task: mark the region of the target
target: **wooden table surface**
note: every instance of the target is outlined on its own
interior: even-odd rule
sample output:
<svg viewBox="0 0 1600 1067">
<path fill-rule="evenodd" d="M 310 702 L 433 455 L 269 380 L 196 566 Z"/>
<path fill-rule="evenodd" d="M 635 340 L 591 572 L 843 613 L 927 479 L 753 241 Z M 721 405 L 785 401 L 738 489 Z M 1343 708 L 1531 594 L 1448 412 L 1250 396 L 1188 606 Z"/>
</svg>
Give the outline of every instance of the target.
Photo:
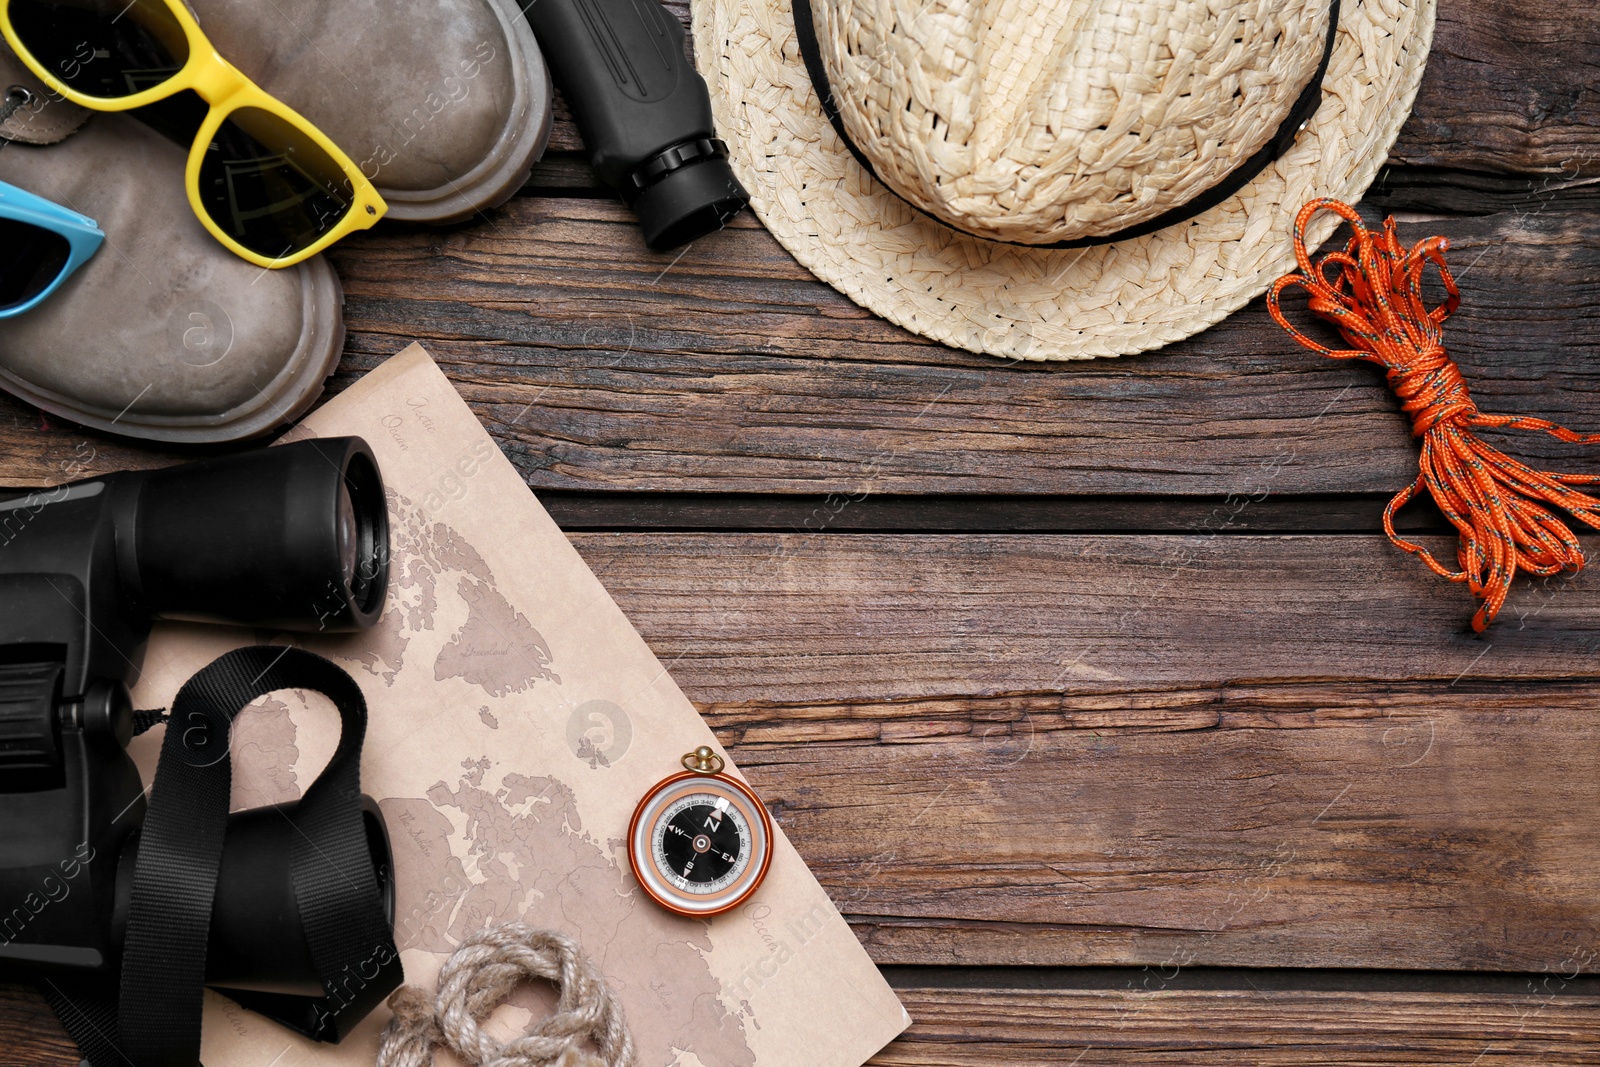
<svg viewBox="0 0 1600 1067">
<path fill-rule="evenodd" d="M 1289 344 L 1258 302 L 1202 336 L 1147 356 L 1065 365 L 1011 365 L 937 346 L 884 323 L 810 277 L 749 215 L 676 255 L 647 253 L 629 212 L 594 183 L 566 119 L 525 193 L 477 223 L 441 230 L 388 225 L 338 248 L 350 336 L 334 393 L 414 339 L 423 340 L 725 743 L 902 996 L 916 1023 L 877 1064 L 1600 1064 L 1600 666 L 1600 576 L 1520 584 L 1492 633 L 1468 633 L 1469 597 L 1391 547 L 1379 529 L 1382 502 L 1415 475 L 1417 450 L 1395 400 L 1372 370 L 1318 358 Z M 1446 336 L 1484 409 L 1541 415 L 1600 431 L 1600 8 L 1553 0 L 1440 0 L 1438 36 L 1415 111 L 1366 207 L 1399 215 L 1406 240 L 1446 233 L 1465 298 Z M 63 457 L 91 456 L 95 472 L 172 460 L 0 401 L 0 482 L 49 485 Z M 71 1048 L 31 991 L 0 995 L 0 1064 L 67 1065 Z M 1600 454 L 1518 436 L 1518 454 L 1592 472 Z M 1414 505 L 1406 521 L 1429 545 L 1450 549 L 1439 514 Z"/>
</svg>

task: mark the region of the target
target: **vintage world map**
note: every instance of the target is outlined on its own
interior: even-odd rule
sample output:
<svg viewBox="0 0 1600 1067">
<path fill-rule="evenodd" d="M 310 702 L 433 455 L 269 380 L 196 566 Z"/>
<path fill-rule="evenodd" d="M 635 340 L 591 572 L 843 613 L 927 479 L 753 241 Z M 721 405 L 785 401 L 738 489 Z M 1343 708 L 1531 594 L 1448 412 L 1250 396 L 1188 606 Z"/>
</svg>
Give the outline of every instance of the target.
<svg viewBox="0 0 1600 1067">
<path fill-rule="evenodd" d="M 431 992 L 439 968 L 463 939 L 488 924 L 514 919 L 574 936 L 620 994 L 641 1067 L 857 1067 L 909 1024 L 904 1008 L 777 825 L 771 870 L 750 903 L 711 920 L 679 918 L 658 907 L 636 886 L 623 839 L 634 805 L 655 783 L 676 770 L 680 753 L 716 739 L 652 651 L 425 351 L 414 345 L 357 381 L 294 430 L 292 437 L 360 434 L 374 450 L 388 491 L 392 531 L 389 598 L 374 630 L 343 636 L 254 632 L 219 626 L 162 623 L 152 635 L 137 706 L 165 707 L 186 679 L 217 656 L 242 644 L 292 642 L 336 660 L 359 680 L 370 708 L 362 759 L 362 789 L 379 801 L 390 836 L 397 901 L 395 929 L 408 984 Z M 233 739 L 234 807 L 254 807 L 297 797 L 338 743 L 338 719 L 312 697 L 290 691 L 274 693 L 237 717 Z M 210 1067 L 371 1067 L 388 1012 L 380 1007 L 338 1046 L 315 1044 L 213 992 L 207 996 L 201 1060 Z M 491 1019 L 505 1040 L 550 1009 L 551 989 L 531 982 Z M 130 751 L 147 777 L 154 771 L 160 728 L 135 739 Z"/>
<path fill-rule="evenodd" d="M 345 662 L 392 685 L 422 635 L 434 634 L 442 598 L 458 597 L 467 615 L 431 658 L 436 681 L 454 678 L 479 687 L 489 699 L 473 725 L 483 733 L 481 757 L 464 760 L 454 781 L 441 780 L 422 796 L 380 798 L 395 849 L 397 887 L 396 941 L 401 950 L 418 949 L 446 958 L 469 934 L 496 923 L 513 920 L 577 932 L 586 950 L 622 996 L 644 1067 L 700 1062 L 708 1067 L 752 1067 L 756 1059 L 744 1035 L 749 1014 L 713 975 L 705 957 L 713 950 L 702 924 L 673 919 L 650 904 L 637 887 L 619 841 L 599 841 L 586 831 L 572 789 L 555 777 L 526 775 L 500 765 L 493 756 L 498 719 L 492 708 L 499 698 L 561 683 L 548 642 L 508 601 L 479 553 L 447 523 L 428 520 L 415 502 L 391 492 L 394 545 L 390 608 L 360 653 Z M 298 797 L 296 729 L 286 700 L 270 695 L 239 718 L 235 793 L 255 805 Z M 550 998 L 524 992 L 512 1001 L 539 1015 L 548 1010 Z"/>
</svg>

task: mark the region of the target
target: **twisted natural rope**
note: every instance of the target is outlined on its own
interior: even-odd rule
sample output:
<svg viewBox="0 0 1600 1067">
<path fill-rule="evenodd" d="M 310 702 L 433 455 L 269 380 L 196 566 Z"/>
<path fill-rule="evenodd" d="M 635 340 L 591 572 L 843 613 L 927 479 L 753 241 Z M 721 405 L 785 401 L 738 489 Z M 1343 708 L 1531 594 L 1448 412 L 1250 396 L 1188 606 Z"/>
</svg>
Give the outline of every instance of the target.
<svg viewBox="0 0 1600 1067">
<path fill-rule="evenodd" d="M 480 932 L 458 947 L 438 974 L 438 992 L 431 1003 L 423 992 L 408 985 L 391 996 L 388 1003 L 394 1015 L 384 1032 L 376 1067 L 430 1067 L 437 1047 L 442 1044 L 471 1067 L 633 1067 L 633 1042 L 621 1007 L 606 982 L 572 938 L 519 923 L 507 923 Z M 489 1037 L 479 1025 L 521 981 L 543 978 L 555 984 L 559 994 L 556 1012 L 537 1023 L 529 1032 L 505 1045 Z M 591 1039 L 599 1057 L 584 1050 Z"/>
<path fill-rule="evenodd" d="M 1574 535 L 1552 509 L 1560 509 L 1592 527 L 1600 528 L 1600 499 L 1567 487 L 1600 483 L 1600 475 L 1550 474 L 1534 470 L 1490 446 L 1470 431 L 1479 428 L 1537 429 L 1567 443 L 1600 444 L 1600 435 L 1583 435 L 1542 419 L 1479 412 L 1456 365 L 1447 357 L 1441 341 L 1442 322 L 1460 306 L 1460 293 L 1442 257 L 1450 243 L 1443 237 L 1428 238 L 1407 251 L 1400 243 L 1392 217 L 1381 231 L 1369 230 L 1352 207 L 1332 199 L 1320 199 L 1304 205 L 1294 223 L 1294 245 L 1300 272 L 1279 279 L 1267 296 L 1270 313 L 1302 346 L 1332 358 L 1365 360 L 1381 364 L 1422 442 L 1419 479 L 1392 498 L 1384 512 L 1384 527 L 1392 542 L 1450 581 L 1465 582 L 1480 604 L 1471 626 L 1481 633 L 1500 611 L 1518 568 L 1540 576 L 1581 570 L 1585 558 Z M 1425 488 L 1459 532 L 1458 571 L 1445 568 L 1427 550 L 1396 535 L 1393 514 Z M 1352 350 L 1333 350 L 1307 337 L 1288 322 L 1280 305 L 1281 292 L 1293 285 L 1307 290 L 1311 311 L 1335 325 Z M 1312 215 L 1325 208 L 1343 217 L 1355 232 L 1344 251 L 1328 254 L 1313 266 L 1303 236 Z M 1447 297 L 1440 306 L 1428 309 L 1421 293 L 1428 263 L 1437 267 Z M 1326 271 L 1330 265 L 1338 269 L 1330 282 Z"/>
</svg>

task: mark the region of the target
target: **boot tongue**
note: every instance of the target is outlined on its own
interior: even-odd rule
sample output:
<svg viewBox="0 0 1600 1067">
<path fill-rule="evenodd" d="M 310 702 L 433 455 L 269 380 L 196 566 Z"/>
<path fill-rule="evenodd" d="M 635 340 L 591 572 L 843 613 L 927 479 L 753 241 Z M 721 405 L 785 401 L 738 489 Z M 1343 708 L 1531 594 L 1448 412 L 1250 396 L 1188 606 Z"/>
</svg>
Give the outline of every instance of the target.
<svg viewBox="0 0 1600 1067">
<path fill-rule="evenodd" d="M 4 41 L 0 39 L 0 115 L 7 116 L 0 123 L 0 141 L 14 141 L 37 145 L 55 144 L 79 129 L 90 115 L 89 111 L 54 94 L 19 60 Z"/>
</svg>

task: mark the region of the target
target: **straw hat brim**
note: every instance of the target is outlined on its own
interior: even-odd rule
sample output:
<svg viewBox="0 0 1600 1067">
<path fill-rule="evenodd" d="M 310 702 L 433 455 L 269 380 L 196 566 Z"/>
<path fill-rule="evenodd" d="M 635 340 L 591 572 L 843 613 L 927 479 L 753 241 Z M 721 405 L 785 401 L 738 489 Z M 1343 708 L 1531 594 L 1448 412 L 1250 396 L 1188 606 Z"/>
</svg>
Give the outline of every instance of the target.
<svg viewBox="0 0 1600 1067">
<path fill-rule="evenodd" d="M 1109 357 L 1149 350 L 1194 335 L 1244 306 L 1294 266 L 1291 227 L 1295 213 L 1306 201 L 1327 195 L 1355 203 L 1375 178 L 1411 109 L 1433 35 L 1436 0 L 1345 0 L 1320 108 L 1289 150 L 1232 198 L 1190 220 L 1140 238 L 1080 249 L 1035 249 L 972 238 L 916 211 L 877 181 L 854 159 L 825 116 L 799 54 L 788 0 L 692 0 L 691 15 L 698 63 L 710 87 L 717 130 L 730 146 L 733 165 L 766 229 L 811 272 L 872 312 L 922 336 L 967 350 L 1013 359 L 1058 360 Z M 1307 241 L 1317 245 L 1329 238 L 1339 220 L 1326 214 L 1313 222 Z"/>
</svg>

